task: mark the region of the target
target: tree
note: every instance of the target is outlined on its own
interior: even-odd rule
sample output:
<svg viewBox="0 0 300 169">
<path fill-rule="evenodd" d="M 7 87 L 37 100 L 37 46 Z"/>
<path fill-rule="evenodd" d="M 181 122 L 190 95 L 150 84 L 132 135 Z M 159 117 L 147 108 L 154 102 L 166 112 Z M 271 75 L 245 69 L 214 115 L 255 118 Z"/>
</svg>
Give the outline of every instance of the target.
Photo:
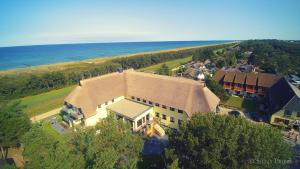
<svg viewBox="0 0 300 169">
<path fill-rule="evenodd" d="M 292 154 L 291 147 L 283 139 L 279 130 L 267 125 L 263 124 L 254 123 L 242 117 L 225 116 L 209 114 L 202 114 L 198 113 L 193 116 L 189 122 L 189 123 L 181 125 L 179 131 L 171 131 L 169 137 L 170 147 L 174 148 L 182 168 L 213 169 L 221 169 L 225 168 L 232 169 L 281 169 L 287 167 L 284 163 L 288 160 L 291 160 Z"/>
<path fill-rule="evenodd" d="M 24 133 L 28 131 L 30 127 L 30 121 L 27 115 L 28 114 L 23 113 L 22 110 L 23 106 L 20 106 L 20 102 L 5 102 L 0 104 L 0 145 L 2 157 L 7 158 L 8 148 L 13 147 L 17 147 L 20 142 L 20 140 Z"/>
<path fill-rule="evenodd" d="M 84 160 L 82 156 L 79 152 L 75 152 L 67 142 L 63 142 L 58 140 L 47 133 L 43 129 L 41 124 L 36 124 L 23 136 L 22 142 L 24 146 L 24 150 L 23 155 L 25 162 L 25 168 L 32 169 L 42 168 L 55 169 L 59 168 L 62 169 L 68 169 L 72 168 L 76 169 L 80 169 L 84 168 Z"/>
<path fill-rule="evenodd" d="M 71 142 L 74 147 L 76 151 L 82 153 L 86 162 L 86 168 L 94 168 L 92 169 L 103 168 L 109 169 L 116 168 L 136 168 L 138 163 L 140 159 L 140 152 L 142 151 L 143 143 L 141 137 L 132 133 L 130 126 L 122 121 L 117 121 L 112 117 L 108 117 L 108 118 L 101 120 L 96 126 L 91 128 L 87 128 L 81 131 L 75 132 L 72 138 Z"/>
<path fill-rule="evenodd" d="M 221 101 L 224 102 L 228 100 L 229 99 L 229 95 L 225 90 L 218 82 L 211 79 L 212 78 L 207 78 L 206 80 L 206 84 L 209 89 L 220 98 Z"/>
<path fill-rule="evenodd" d="M 158 73 L 158 74 L 163 75 L 169 75 L 167 76 L 171 75 L 171 73 L 169 67 L 165 64 L 164 64 L 159 68 Z"/>
</svg>

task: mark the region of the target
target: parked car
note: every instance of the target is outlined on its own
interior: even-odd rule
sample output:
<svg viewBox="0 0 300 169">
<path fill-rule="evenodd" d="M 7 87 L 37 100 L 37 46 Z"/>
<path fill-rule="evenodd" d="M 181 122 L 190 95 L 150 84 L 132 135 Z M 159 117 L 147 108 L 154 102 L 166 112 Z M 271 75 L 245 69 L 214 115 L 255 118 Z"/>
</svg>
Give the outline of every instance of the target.
<svg viewBox="0 0 300 169">
<path fill-rule="evenodd" d="M 238 117 L 242 114 L 238 111 L 234 111 L 236 110 L 228 112 L 228 115 Z"/>
</svg>

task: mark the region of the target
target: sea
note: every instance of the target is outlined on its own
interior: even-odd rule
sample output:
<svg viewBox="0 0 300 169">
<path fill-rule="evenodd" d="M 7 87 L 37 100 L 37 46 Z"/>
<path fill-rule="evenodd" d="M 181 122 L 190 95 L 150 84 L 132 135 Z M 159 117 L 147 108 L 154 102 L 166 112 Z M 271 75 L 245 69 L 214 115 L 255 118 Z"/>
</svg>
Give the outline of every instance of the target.
<svg viewBox="0 0 300 169">
<path fill-rule="evenodd" d="M 88 59 L 108 57 L 138 53 L 143 52 L 166 50 L 170 49 L 186 47 L 200 46 L 214 44 L 221 44 L 233 41 L 162 41 L 158 42 L 126 42 L 104 43 L 94 43 L 72 44 L 43 45 L 26 46 L 6 47 L 0 47 L 0 70 L 6 70 L 18 68 L 24 68 L 34 66 L 57 63 L 73 61 L 79 61 Z"/>
</svg>

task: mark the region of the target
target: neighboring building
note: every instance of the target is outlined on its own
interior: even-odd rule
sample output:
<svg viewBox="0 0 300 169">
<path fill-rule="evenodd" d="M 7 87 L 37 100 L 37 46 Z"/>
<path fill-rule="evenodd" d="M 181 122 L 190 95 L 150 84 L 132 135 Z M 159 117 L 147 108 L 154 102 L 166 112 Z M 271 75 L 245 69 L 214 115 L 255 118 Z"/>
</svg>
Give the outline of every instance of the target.
<svg viewBox="0 0 300 169">
<path fill-rule="evenodd" d="M 258 81 L 257 83 L 258 89 L 257 91 L 258 95 L 263 97 L 266 96 L 267 93 L 270 87 L 276 83 L 280 78 L 280 77 L 274 74 L 264 73 L 259 73 L 258 76 Z"/>
<path fill-rule="evenodd" d="M 223 84 L 223 88 L 227 90 L 228 92 L 232 92 L 233 86 L 234 88 L 234 82 L 233 84 L 236 72 L 234 71 L 228 71 L 230 72 L 226 72 L 226 74 L 224 76 Z"/>
<path fill-rule="evenodd" d="M 299 130 L 300 118 L 300 91 L 297 87 L 293 85 L 284 78 L 281 78 L 275 85 L 271 87 L 268 94 L 269 110 L 270 114 L 272 114 L 271 120 L 270 123 L 274 125 L 292 126 L 295 129 Z"/>
<path fill-rule="evenodd" d="M 215 112 L 219 103 L 219 98 L 208 89 L 204 83 L 188 79 L 175 77 L 164 76 L 139 72 L 132 70 L 127 70 L 123 72 L 113 73 L 80 81 L 79 85 L 66 97 L 64 109 L 70 109 L 78 113 L 82 114 L 83 118 L 81 120 L 82 124 L 89 126 L 95 125 L 100 119 L 105 118 L 112 113 L 117 119 L 122 119 L 130 123 L 134 131 L 142 130 L 145 126 L 153 121 L 165 126 L 177 129 L 180 123 L 189 119 L 194 113 L 207 112 Z"/>
<path fill-rule="evenodd" d="M 241 72 L 236 72 L 235 74 L 234 83 L 234 87 L 233 89 L 236 95 L 244 95 L 245 93 L 245 86 L 246 74 Z"/>
<path fill-rule="evenodd" d="M 257 74 L 252 72 L 253 73 L 247 73 L 246 78 L 246 91 L 247 95 L 251 97 L 255 97 L 256 96 L 257 88 Z"/>
<path fill-rule="evenodd" d="M 213 77 L 213 79 L 219 82 L 223 87 L 225 89 L 229 92 L 237 95 L 241 95 L 253 97 L 259 96 L 264 97 L 267 93 L 269 88 L 273 85 L 279 80 L 280 76 L 274 75 L 276 74 L 260 73 L 255 73 L 253 72 L 249 73 L 241 72 L 237 70 L 220 70 L 216 72 L 216 73 Z"/>
</svg>

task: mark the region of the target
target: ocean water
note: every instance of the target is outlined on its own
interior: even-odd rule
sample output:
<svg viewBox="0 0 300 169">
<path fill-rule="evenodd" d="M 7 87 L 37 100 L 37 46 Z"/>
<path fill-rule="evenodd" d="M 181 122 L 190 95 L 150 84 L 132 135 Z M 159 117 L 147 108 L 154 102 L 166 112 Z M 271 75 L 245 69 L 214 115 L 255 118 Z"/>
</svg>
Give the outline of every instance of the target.
<svg viewBox="0 0 300 169">
<path fill-rule="evenodd" d="M 119 55 L 123 55 L 137 53 L 141 52 L 156 51 L 176 48 L 197 46 L 213 44 L 221 44 L 230 41 L 167 41 L 163 42 L 131 42 L 109 43 L 97 43 L 75 44 L 44 45 L 29 46 L 7 47 L 0 47 L 0 70 L 5 70 L 17 68 L 21 68 L 40 65 L 49 64 L 72 61 L 78 61 L 88 59 L 105 57 L 109 57 Z"/>
</svg>

